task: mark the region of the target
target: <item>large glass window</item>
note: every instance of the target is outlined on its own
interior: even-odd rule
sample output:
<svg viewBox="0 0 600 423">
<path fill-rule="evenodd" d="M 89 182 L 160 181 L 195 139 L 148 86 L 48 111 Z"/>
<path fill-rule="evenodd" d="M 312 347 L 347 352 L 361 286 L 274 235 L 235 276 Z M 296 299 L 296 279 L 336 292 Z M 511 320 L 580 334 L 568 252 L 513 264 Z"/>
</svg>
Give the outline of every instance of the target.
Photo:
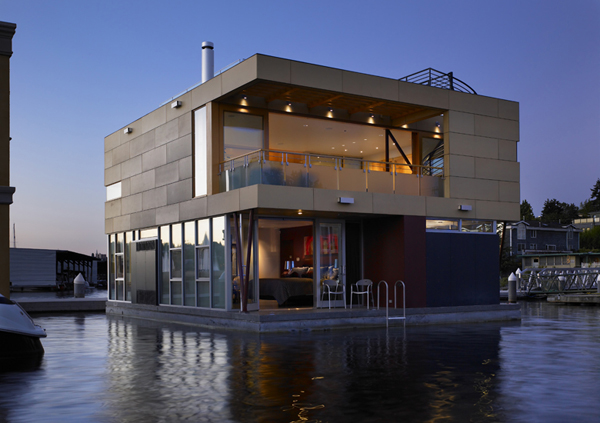
<svg viewBox="0 0 600 423">
<path fill-rule="evenodd" d="M 195 273 L 195 256 L 194 252 L 195 246 L 195 222 L 191 221 L 184 224 L 184 242 L 183 246 L 184 268 L 184 293 L 185 297 L 184 304 L 187 306 L 195 306 L 196 299 L 195 286 L 196 284 L 194 275 Z"/>
<path fill-rule="evenodd" d="M 160 277 L 161 288 L 160 292 L 161 298 L 160 302 L 163 304 L 170 304 L 170 243 L 169 239 L 170 235 L 170 230 L 169 226 L 164 226 L 160 228 L 160 238 L 162 246 L 161 251 L 161 279 Z"/>
<path fill-rule="evenodd" d="M 212 308 L 225 308 L 225 280 L 226 276 L 225 267 L 225 218 L 223 217 L 212 218 L 213 225 L 212 226 L 212 273 L 211 278 Z"/>
<path fill-rule="evenodd" d="M 116 299 L 115 296 L 115 264 L 116 239 L 116 235 L 112 234 L 114 235 L 109 235 L 109 263 L 108 298 L 112 300 Z"/>
<path fill-rule="evenodd" d="M 263 117 L 259 115 L 226 111 L 224 114 L 224 159 L 228 160 L 241 155 L 263 148 L 263 140 L 264 136 L 263 125 Z"/>
<path fill-rule="evenodd" d="M 208 154 L 207 113 L 206 106 L 195 111 L 194 116 L 194 193 L 195 196 L 207 195 L 208 191 L 207 181 L 208 165 Z"/>
<path fill-rule="evenodd" d="M 182 292 L 182 224 L 176 224 L 171 226 L 171 238 L 170 251 L 171 255 L 170 270 L 171 304 L 179 305 L 183 305 Z"/>
<path fill-rule="evenodd" d="M 197 305 L 200 307 L 210 307 L 210 267 L 211 263 L 210 256 L 210 223 L 209 219 L 197 221 L 197 233 L 196 256 L 196 273 Z"/>
<path fill-rule="evenodd" d="M 125 235 L 125 287 L 124 285 L 125 291 L 125 300 L 131 301 L 131 283 L 132 279 L 131 266 L 131 252 L 133 237 L 133 232 L 127 232 Z"/>
<path fill-rule="evenodd" d="M 125 265 L 124 261 L 125 259 L 124 255 L 125 247 L 125 238 L 123 233 L 118 233 L 116 236 L 117 241 L 116 242 L 115 265 L 115 277 L 116 283 L 115 300 L 124 300 L 124 275 Z"/>
</svg>

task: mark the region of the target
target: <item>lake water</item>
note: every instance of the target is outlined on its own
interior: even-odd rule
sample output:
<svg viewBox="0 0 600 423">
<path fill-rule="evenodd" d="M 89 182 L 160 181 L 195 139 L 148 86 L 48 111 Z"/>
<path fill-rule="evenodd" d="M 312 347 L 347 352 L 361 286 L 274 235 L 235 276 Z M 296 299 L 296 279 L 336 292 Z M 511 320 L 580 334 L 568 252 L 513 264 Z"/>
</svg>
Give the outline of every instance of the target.
<svg viewBox="0 0 600 423">
<path fill-rule="evenodd" d="M 232 332 L 209 331 L 191 327 L 89 313 L 61 315 L 34 315 L 35 321 L 45 327 L 49 336 L 43 341 L 46 352 L 41 359 L 17 364 L 0 363 L 0 422 L 332 422 L 600 422 L 600 307 L 560 306 L 539 302 L 523 303 L 523 321 L 515 323 L 470 324 L 365 330 L 257 335 Z"/>
</svg>

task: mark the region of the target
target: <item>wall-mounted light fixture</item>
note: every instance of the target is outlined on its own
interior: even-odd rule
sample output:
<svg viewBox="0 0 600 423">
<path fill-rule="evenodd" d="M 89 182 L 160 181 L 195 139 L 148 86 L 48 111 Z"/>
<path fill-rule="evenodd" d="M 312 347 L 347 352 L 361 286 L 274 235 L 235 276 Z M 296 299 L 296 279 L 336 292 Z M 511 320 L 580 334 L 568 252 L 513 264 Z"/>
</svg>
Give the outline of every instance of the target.
<svg viewBox="0 0 600 423">
<path fill-rule="evenodd" d="M 459 205 L 458 208 L 458 210 L 463 211 L 470 211 L 472 210 L 472 206 L 470 205 Z"/>
<path fill-rule="evenodd" d="M 133 129 L 129 127 L 128 127 L 126 128 L 125 128 L 123 132 L 125 133 L 123 134 L 129 134 L 133 132 Z"/>
<path fill-rule="evenodd" d="M 338 197 L 338 203 L 343 204 L 354 204 L 354 198 L 350 197 Z"/>
<path fill-rule="evenodd" d="M 173 101 L 175 102 L 171 103 L 171 108 L 173 109 L 178 108 L 182 106 L 182 102 L 180 101 Z"/>
</svg>

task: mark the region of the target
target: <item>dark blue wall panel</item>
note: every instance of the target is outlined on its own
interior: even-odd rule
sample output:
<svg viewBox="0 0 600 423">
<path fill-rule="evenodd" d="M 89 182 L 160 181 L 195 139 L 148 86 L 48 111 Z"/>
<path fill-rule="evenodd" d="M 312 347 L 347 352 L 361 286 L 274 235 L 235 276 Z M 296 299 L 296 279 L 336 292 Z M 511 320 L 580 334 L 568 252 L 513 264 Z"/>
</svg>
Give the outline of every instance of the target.
<svg viewBox="0 0 600 423">
<path fill-rule="evenodd" d="M 427 307 L 499 304 L 499 239 L 497 235 L 485 234 L 449 233 L 438 233 L 428 232 L 426 236 L 427 278 Z"/>
</svg>

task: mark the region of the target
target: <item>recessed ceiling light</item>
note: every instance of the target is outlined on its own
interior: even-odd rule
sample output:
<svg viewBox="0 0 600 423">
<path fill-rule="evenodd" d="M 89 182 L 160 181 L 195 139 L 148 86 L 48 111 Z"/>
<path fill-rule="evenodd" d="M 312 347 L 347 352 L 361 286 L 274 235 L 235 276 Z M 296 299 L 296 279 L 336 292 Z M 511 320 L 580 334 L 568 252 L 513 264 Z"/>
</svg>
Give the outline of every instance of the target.
<svg viewBox="0 0 600 423">
<path fill-rule="evenodd" d="M 363 151 L 360 151 L 360 153 L 363 153 Z"/>
<path fill-rule="evenodd" d="M 378 147 L 375 148 L 378 149 Z"/>
<path fill-rule="evenodd" d="M 335 147 L 332 147 L 332 149 L 335 149 Z"/>
<path fill-rule="evenodd" d="M 342 146 L 345 146 L 345 144 L 342 144 Z"/>
</svg>

